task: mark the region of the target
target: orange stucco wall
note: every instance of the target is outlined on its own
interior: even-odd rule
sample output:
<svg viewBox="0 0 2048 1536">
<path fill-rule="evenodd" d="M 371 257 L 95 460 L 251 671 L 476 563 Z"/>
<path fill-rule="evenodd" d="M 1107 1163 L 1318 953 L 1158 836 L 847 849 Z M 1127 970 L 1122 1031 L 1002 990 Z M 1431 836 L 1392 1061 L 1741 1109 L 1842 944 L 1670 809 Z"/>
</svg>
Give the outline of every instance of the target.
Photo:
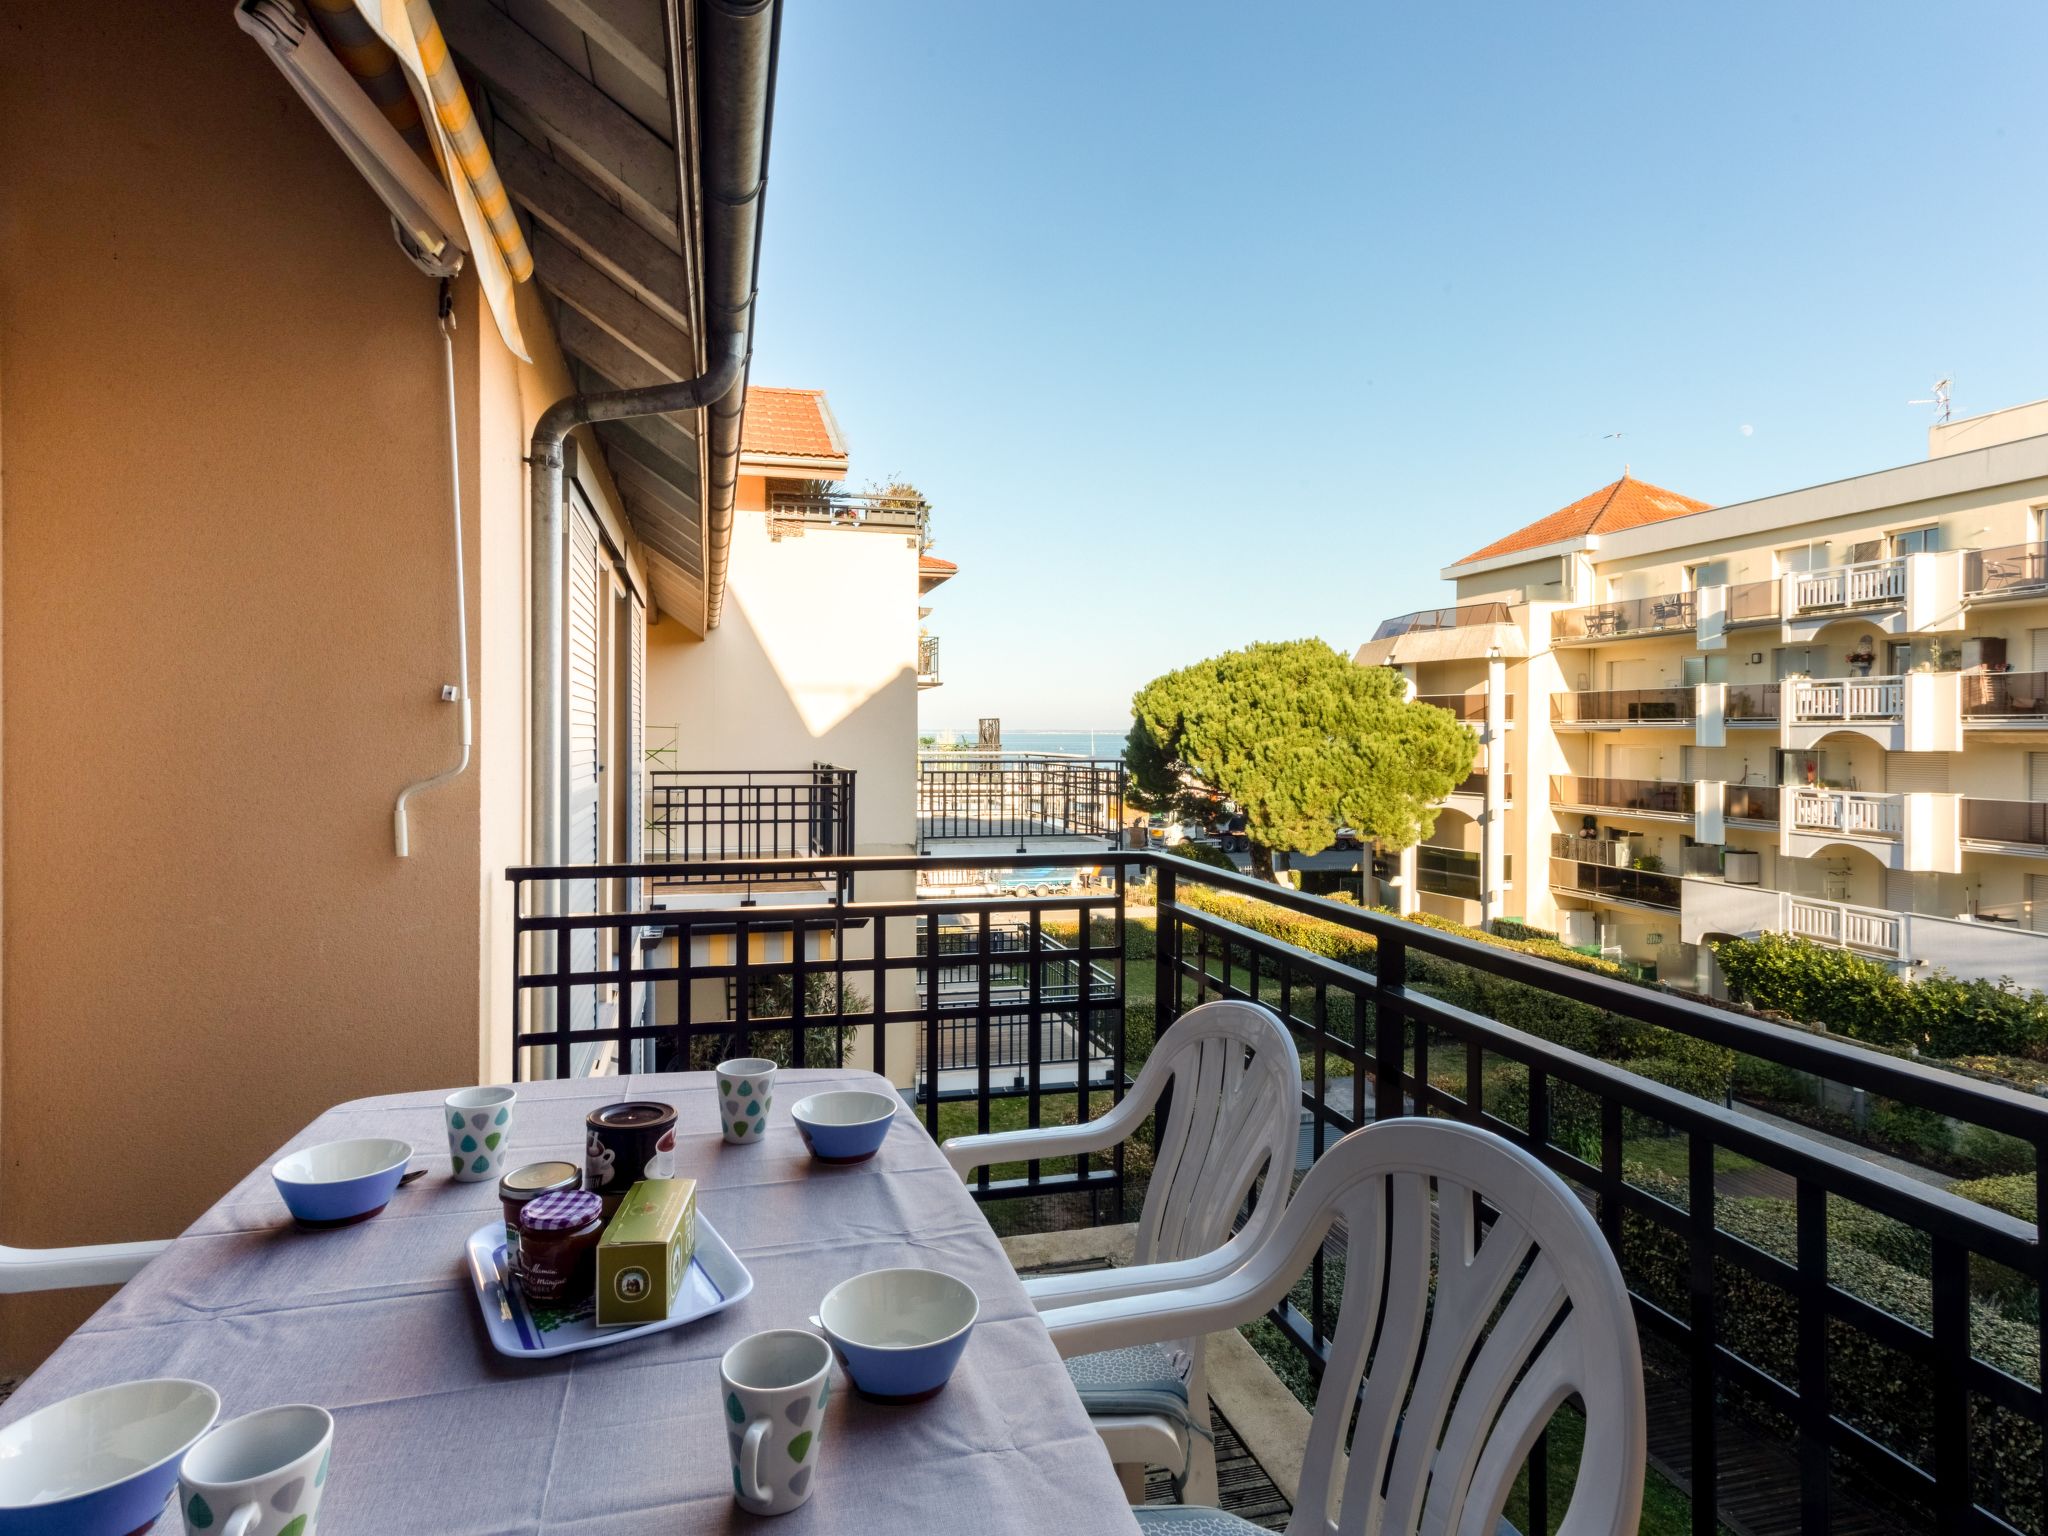
<svg viewBox="0 0 2048 1536">
<path fill-rule="evenodd" d="M 503 1056 L 509 911 L 500 874 L 523 842 L 525 487 L 520 457 L 530 422 L 567 382 L 557 356 L 526 368 L 503 349 L 467 283 L 459 293 L 458 372 L 478 745 L 473 772 L 414 803 L 412 859 L 393 857 L 390 812 L 397 789 L 452 760 L 454 711 L 436 696 L 454 672 L 445 410 L 433 284 L 398 256 L 380 205 L 218 0 L 173 0 L 123 44 L 78 7 L 13 7 L 0 16 L 0 848 L 0 1241 L 33 1245 L 171 1235 L 325 1105 L 366 1094 L 475 1081 Z M 97 1296 L 0 1301 L 0 1358 L 16 1366 L 36 1358 Z M 547 350 L 548 326 L 528 292 L 528 338 Z"/>
</svg>

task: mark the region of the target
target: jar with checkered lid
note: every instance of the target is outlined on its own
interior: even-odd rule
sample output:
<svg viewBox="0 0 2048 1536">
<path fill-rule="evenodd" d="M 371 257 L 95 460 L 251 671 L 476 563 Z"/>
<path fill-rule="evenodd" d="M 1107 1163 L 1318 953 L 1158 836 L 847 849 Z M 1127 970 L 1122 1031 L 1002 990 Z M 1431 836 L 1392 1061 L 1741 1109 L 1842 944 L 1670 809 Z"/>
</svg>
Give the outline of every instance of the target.
<svg viewBox="0 0 2048 1536">
<path fill-rule="evenodd" d="M 567 1309 L 590 1300 L 594 1293 L 596 1252 L 605 1225 L 599 1196 L 582 1190 L 563 1190 L 539 1196 L 520 1207 L 518 1279 L 528 1302 Z"/>
</svg>

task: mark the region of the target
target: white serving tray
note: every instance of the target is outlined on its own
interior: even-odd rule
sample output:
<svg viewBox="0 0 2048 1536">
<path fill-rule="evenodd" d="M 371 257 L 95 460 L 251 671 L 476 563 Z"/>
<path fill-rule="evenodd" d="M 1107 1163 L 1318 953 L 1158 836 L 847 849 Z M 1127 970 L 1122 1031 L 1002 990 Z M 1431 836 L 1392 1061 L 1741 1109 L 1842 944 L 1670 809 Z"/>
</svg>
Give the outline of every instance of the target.
<svg viewBox="0 0 2048 1536">
<path fill-rule="evenodd" d="M 502 1222 L 491 1222 L 469 1235 L 466 1247 L 469 1268 L 487 1332 L 495 1349 L 511 1357 L 538 1359 L 620 1343 L 679 1326 L 729 1307 L 749 1294 L 753 1285 L 752 1275 L 702 1214 L 697 1217 L 694 1254 L 671 1316 L 661 1321 L 629 1327 L 597 1328 L 589 1302 L 569 1314 L 531 1308 L 506 1268 L 506 1228 Z"/>
</svg>

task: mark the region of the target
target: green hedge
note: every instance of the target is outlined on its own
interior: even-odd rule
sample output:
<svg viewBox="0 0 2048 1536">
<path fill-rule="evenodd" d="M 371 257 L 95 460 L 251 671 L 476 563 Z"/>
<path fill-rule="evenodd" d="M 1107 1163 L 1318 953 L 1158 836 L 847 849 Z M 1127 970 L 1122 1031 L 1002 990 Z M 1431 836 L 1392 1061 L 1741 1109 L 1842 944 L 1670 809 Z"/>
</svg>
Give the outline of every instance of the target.
<svg viewBox="0 0 2048 1536">
<path fill-rule="evenodd" d="M 1732 994 L 1753 1006 L 1824 1026 L 1849 1037 L 1889 1046 L 1910 1045 L 1930 1055 L 1945 1058 L 1980 1056 L 2048 1057 L 2048 994 L 1983 979 L 1963 981 L 1939 972 L 1909 983 L 1877 960 L 1774 932 L 1753 938 L 1720 940 L 1713 947 Z"/>
<path fill-rule="evenodd" d="M 1531 985 L 1412 950 L 1407 961 L 1408 984 L 1443 1001 L 1583 1054 L 1626 1065 L 1631 1071 L 1716 1103 L 1724 1099 L 1735 1063 L 1735 1053 L 1682 1034 L 1571 1000 Z M 1377 956 L 1374 937 L 1339 924 L 1233 894 L 1194 889 L 1181 894 L 1182 903 L 1274 939 L 1362 971 L 1375 972 Z M 1559 1084 L 1552 1093 L 1552 1138 L 1583 1155 L 1598 1155 L 1599 1107 L 1592 1095 Z M 1563 964 L 1590 974 L 1617 976 L 1616 966 L 1543 939 L 1506 940 L 1439 918 L 1421 915 L 1410 920 L 1420 925 Z M 1488 1095 L 1488 1110 L 1526 1126 L 1526 1073 L 1519 1069 L 1501 1076 Z M 1330 996 L 1330 1031 L 1349 1039 L 1350 1001 L 1337 995 Z"/>
<path fill-rule="evenodd" d="M 1842 1418 L 1921 1466 L 1932 1467 L 1935 1399 L 1929 1372 L 1851 1328 L 1838 1325 L 1829 1330 L 1828 1374 L 1831 1403 Z M 1932 1288 L 1921 1266 L 1918 1234 L 1866 1212 L 1830 1211 L 1829 1276 L 1834 1285 L 1923 1329 L 1932 1327 Z M 1731 1263 L 1719 1262 L 1715 1275 L 1717 1341 L 1782 1381 L 1797 1382 L 1798 1303 L 1791 1293 Z M 2041 1430 L 2013 1414 L 1981 1405 L 1971 1418 L 1973 1462 L 1979 1499 L 2024 1530 L 2041 1532 Z M 1633 1287 L 1681 1317 L 1686 1315 L 1690 1254 L 1684 1236 L 1632 1214 L 1625 1219 L 1621 1261 Z M 1982 1301 L 1973 1303 L 1971 1339 L 1978 1358 L 2029 1383 L 2038 1381 L 2039 1331 Z M 1795 1206 L 1784 1200 L 1738 1199 L 1716 1203 L 1719 1228 L 1788 1262 L 1796 1262 Z M 1658 1172 L 1629 1166 L 1628 1181 L 1678 1206 L 1687 1203 L 1684 1184 Z"/>
</svg>

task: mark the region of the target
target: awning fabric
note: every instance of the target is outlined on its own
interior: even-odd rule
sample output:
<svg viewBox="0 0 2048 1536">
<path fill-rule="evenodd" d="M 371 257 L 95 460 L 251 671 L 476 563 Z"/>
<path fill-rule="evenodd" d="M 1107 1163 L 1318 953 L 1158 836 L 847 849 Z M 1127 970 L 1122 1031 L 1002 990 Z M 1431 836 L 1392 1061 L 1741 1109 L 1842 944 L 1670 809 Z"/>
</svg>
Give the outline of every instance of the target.
<svg viewBox="0 0 2048 1536">
<path fill-rule="evenodd" d="M 473 266 L 500 332 L 508 347 L 523 360 L 531 361 L 518 320 L 514 287 L 532 273 L 532 258 L 427 0 L 353 0 L 353 9 L 396 60 L 418 102 L 433 106 L 427 117 L 433 144 L 468 237 Z M 370 85 L 380 60 L 360 44 L 345 51 L 336 36 L 336 53 L 390 118 L 392 113 Z M 327 18 L 316 13 L 324 30 Z"/>
</svg>

